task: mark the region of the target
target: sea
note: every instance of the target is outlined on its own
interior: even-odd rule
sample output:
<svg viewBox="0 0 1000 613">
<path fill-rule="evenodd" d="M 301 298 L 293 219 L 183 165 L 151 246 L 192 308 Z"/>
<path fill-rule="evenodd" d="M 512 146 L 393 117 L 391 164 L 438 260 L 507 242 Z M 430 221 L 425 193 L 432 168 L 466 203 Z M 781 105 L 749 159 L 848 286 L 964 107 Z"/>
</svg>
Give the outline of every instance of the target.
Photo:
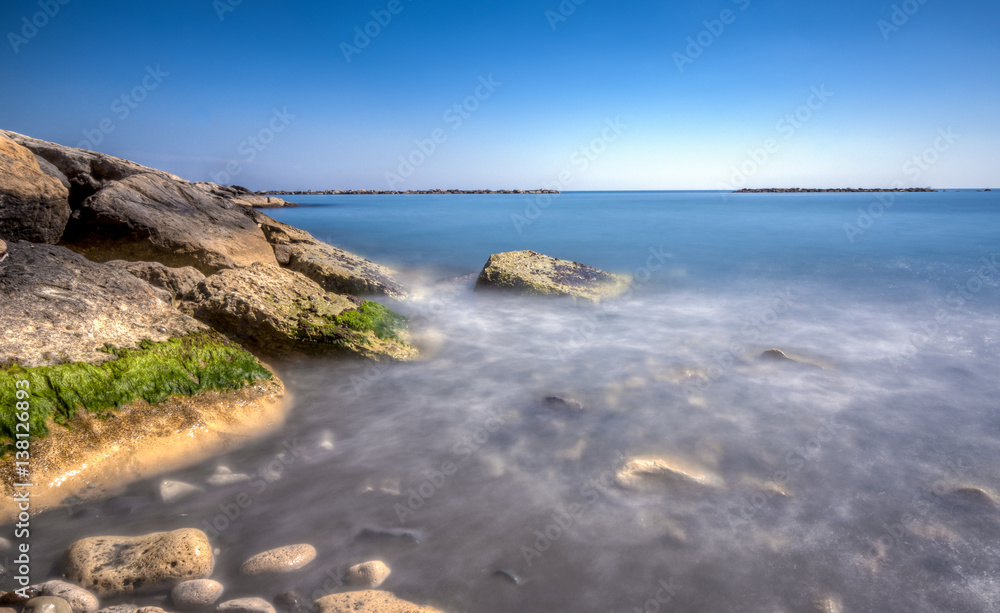
<svg viewBox="0 0 1000 613">
<path fill-rule="evenodd" d="M 577 192 L 507 195 L 289 195 L 299 207 L 264 211 L 331 243 L 391 267 L 411 290 L 403 301 L 374 297 L 409 317 L 422 358 L 405 364 L 321 358 L 274 364 L 296 399 L 283 427 L 218 458 L 134 484 L 109 501 L 69 503 L 32 520 L 36 569 L 58 568 L 58 555 L 78 537 L 198 527 L 210 534 L 226 599 L 297 591 L 307 601 L 339 590 L 347 566 L 380 559 L 393 570 L 381 590 L 449 612 L 1000 612 L 1000 191 L 950 190 L 912 193 Z M 474 291 L 475 278 L 491 253 L 526 249 L 632 276 L 626 295 L 599 303 Z M 293 574 L 247 578 L 237 572 L 242 561 L 266 548 L 311 543 L 320 553 L 314 562 Z M 187 481 L 205 492 L 167 504 L 158 496 L 162 479 Z M 658 461 L 678 471 L 621 477 L 636 459 Z M 249 476 L 225 487 L 207 484 L 219 468 Z"/>
</svg>

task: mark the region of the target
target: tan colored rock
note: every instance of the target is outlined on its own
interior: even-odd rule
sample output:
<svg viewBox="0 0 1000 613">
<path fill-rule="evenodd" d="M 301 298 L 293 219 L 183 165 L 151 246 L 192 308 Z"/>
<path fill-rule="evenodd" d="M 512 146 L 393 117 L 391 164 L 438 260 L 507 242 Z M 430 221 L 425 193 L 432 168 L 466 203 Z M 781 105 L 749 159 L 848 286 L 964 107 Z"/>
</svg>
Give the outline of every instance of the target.
<svg viewBox="0 0 1000 613">
<path fill-rule="evenodd" d="M 54 580 L 43 583 L 39 587 L 44 596 L 60 597 L 68 603 L 74 613 L 93 613 L 97 611 L 99 607 L 99 601 L 94 595 L 82 587 L 64 581 Z"/>
<path fill-rule="evenodd" d="M 0 236 L 10 240 L 27 240 L 35 242 L 53 244 L 59 241 L 70 217 L 69 190 L 57 179 L 43 172 L 31 150 L 0 134 Z"/>
<path fill-rule="evenodd" d="M 476 282 L 476 290 L 497 289 L 512 291 L 523 294 L 559 296 L 568 296 L 593 302 L 623 294 L 629 287 L 631 280 L 629 276 L 612 274 L 580 263 L 558 259 L 532 251 L 525 250 L 495 254 L 490 256 Z"/>
<path fill-rule="evenodd" d="M 188 293 L 197 288 L 198 284 L 206 279 L 205 275 L 195 268 L 190 266 L 179 268 L 171 268 L 157 262 L 132 262 L 121 260 L 113 260 L 105 263 L 108 265 L 123 269 L 153 286 L 165 290 L 173 300 L 181 299 Z"/>
<path fill-rule="evenodd" d="M 161 590 L 187 580 L 210 577 L 214 567 L 212 548 L 207 536 L 200 530 L 187 528 L 168 532 L 158 532 L 136 537 L 106 536 L 85 538 L 72 544 L 67 550 L 65 560 L 65 574 L 72 580 L 102 595 L 117 595 Z"/>
<path fill-rule="evenodd" d="M 370 588 L 376 588 L 380 586 L 391 573 L 390 568 L 382 562 L 377 561 L 370 561 L 355 565 L 349 568 L 345 577 L 345 582 L 349 584 L 362 586 Z"/>
<path fill-rule="evenodd" d="M 227 601 L 218 605 L 215 610 L 219 613 L 276 613 L 275 609 L 270 603 L 263 599 L 258 597 L 246 597 Z"/>
<path fill-rule="evenodd" d="M 377 590 L 366 590 L 334 594 L 323 597 L 316 601 L 315 606 L 316 613 L 443 613 L 438 609 L 427 606 L 422 606 L 398 598 L 390 592 Z"/>
<path fill-rule="evenodd" d="M 296 544 L 273 549 L 254 555 L 243 563 L 240 568 L 240 572 L 245 575 L 279 574 L 293 571 L 302 568 L 314 560 L 317 554 L 316 550 L 313 546 L 306 544 Z"/>
<path fill-rule="evenodd" d="M 653 483 L 681 484 L 688 483 L 711 486 L 719 486 L 723 484 L 721 478 L 705 468 L 682 460 L 662 458 L 634 458 L 628 461 L 616 474 L 616 481 L 619 486 L 628 489 L 639 489 Z"/>
<path fill-rule="evenodd" d="M 337 321 L 346 311 L 366 308 L 359 300 L 326 291 L 314 281 L 299 273 L 278 267 L 257 264 L 249 267 L 222 271 L 209 277 L 187 296 L 187 301 L 180 307 L 187 313 L 266 355 L 342 353 L 354 354 L 375 359 L 405 360 L 415 356 L 416 352 L 406 341 L 405 331 L 400 329 L 396 337 L 379 337 L 374 331 L 353 329 Z"/>
<path fill-rule="evenodd" d="M 21 613 L 73 613 L 73 610 L 67 601 L 62 598 L 51 596 L 40 596 L 28 600 Z"/>
<path fill-rule="evenodd" d="M 197 579 L 195 580 L 185 581 L 174 586 L 171 592 L 171 600 L 178 609 L 187 611 L 206 607 L 215 603 L 221 596 L 224 590 L 223 584 L 210 579 Z"/>
</svg>

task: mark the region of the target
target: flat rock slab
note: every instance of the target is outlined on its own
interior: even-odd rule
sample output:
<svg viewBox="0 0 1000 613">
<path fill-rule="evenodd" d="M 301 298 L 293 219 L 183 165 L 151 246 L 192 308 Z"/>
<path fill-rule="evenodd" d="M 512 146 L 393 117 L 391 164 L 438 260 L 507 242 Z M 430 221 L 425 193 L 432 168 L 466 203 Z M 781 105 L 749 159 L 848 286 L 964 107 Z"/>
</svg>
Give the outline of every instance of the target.
<svg viewBox="0 0 1000 613">
<path fill-rule="evenodd" d="M 64 247 L 19 242 L 8 244 L 8 256 L 0 265 L 0 299 L 3 303 L 0 315 L 0 363 L 18 362 L 25 367 L 45 366 L 66 362 L 102 363 L 113 356 L 98 350 L 106 344 L 124 348 L 137 346 L 144 339 L 158 342 L 206 329 L 203 325 L 164 302 L 150 285 L 125 271 L 92 262 Z"/>
<path fill-rule="evenodd" d="M 86 586 L 101 596 L 154 591 L 165 589 L 186 580 L 206 578 L 211 575 L 214 565 L 212 549 L 207 536 L 200 530 L 188 528 L 167 532 L 159 532 L 136 537 L 106 536 L 85 538 L 72 544 L 67 550 L 65 560 L 65 575 L 78 584 Z"/>
<path fill-rule="evenodd" d="M 558 259 L 532 251 L 515 251 L 491 255 L 476 281 L 476 289 L 499 289 L 534 295 L 568 296 L 593 302 L 620 295 L 628 289 L 631 280 L 628 276 L 612 274 L 577 262 Z"/>
<path fill-rule="evenodd" d="M 328 595 L 316 601 L 315 606 L 316 613 L 442 613 L 439 609 L 415 604 L 398 598 L 390 592 L 377 590 L 366 590 Z"/>
<path fill-rule="evenodd" d="M 313 546 L 306 544 L 296 544 L 270 550 L 254 555 L 243 563 L 240 568 L 240 572 L 245 575 L 279 574 L 293 571 L 302 568 L 314 560 L 317 554 L 316 550 Z"/>
<path fill-rule="evenodd" d="M 32 152 L 23 146 L 0 134 L 0 237 L 12 240 L 24 240 L 53 244 L 59 241 L 70 217 L 69 191 L 58 179 L 44 173 Z"/>
</svg>

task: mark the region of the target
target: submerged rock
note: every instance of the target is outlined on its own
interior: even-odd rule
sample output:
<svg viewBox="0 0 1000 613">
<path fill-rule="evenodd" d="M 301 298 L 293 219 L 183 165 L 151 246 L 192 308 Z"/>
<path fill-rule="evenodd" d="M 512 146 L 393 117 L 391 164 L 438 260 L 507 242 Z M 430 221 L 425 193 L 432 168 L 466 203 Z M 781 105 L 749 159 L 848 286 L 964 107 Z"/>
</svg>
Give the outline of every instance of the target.
<svg viewBox="0 0 1000 613">
<path fill-rule="evenodd" d="M 296 544 L 273 549 L 254 555 L 243 563 L 240 568 L 241 574 L 248 575 L 275 574 L 286 573 L 302 568 L 314 560 L 317 554 L 316 550 L 312 545 L 304 544 Z"/>
<path fill-rule="evenodd" d="M 219 613 L 276 613 L 275 608 L 264 599 L 257 597 L 247 597 L 227 601 L 220 604 L 216 607 L 215 611 Z"/>
<path fill-rule="evenodd" d="M 274 266 L 256 264 L 250 267 L 223 271 L 209 277 L 190 293 L 181 308 L 192 315 L 248 345 L 268 355 L 281 355 L 287 353 L 315 353 L 346 352 L 377 359 L 410 359 L 417 352 L 405 342 L 404 319 L 381 305 L 326 291 L 315 282 L 299 273 Z"/>
<path fill-rule="evenodd" d="M 213 553 L 207 536 L 200 530 L 187 528 L 168 532 L 158 532 L 136 537 L 106 536 L 85 538 L 72 544 L 65 553 L 65 575 L 77 583 L 85 586 L 101 595 L 114 595 L 162 590 L 187 580 L 210 577 L 214 567 Z"/>
<path fill-rule="evenodd" d="M 315 606 L 316 613 L 443 613 L 439 610 L 431 607 L 418 605 L 398 598 L 390 592 L 377 590 L 364 590 L 359 591 L 335 594 L 323 597 L 316 601 Z"/>
<path fill-rule="evenodd" d="M 575 412 L 584 411 L 584 405 L 580 402 L 571 398 L 566 398 L 558 396 L 547 396 L 544 400 L 547 406 L 552 409 Z"/>
<path fill-rule="evenodd" d="M 601 299 L 620 295 L 628 289 L 631 279 L 627 276 L 613 274 L 572 261 L 561 260 L 532 251 L 516 251 L 491 255 L 479 276 L 475 286 L 477 290 L 492 288 L 515 291 L 522 294 L 568 296 L 595 302 Z"/>
<path fill-rule="evenodd" d="M 292 591 L 280 593 L 274 597 L 273 602 L 278 611 L 282 613 L 301 613 L 309 608 L 304 599 L 298 592 Z"/>
<path fill-rule="evenodd" d="M 169 504 L 181 499 L 196 495 L 205 492 L 202 488 L 183 482 L 171 480 L 166 480 L 160 483 L 160 495 L 163 502 Z"/>
<path fill-rule="evenodd" d="M 178 609 L 185 610 L 199 609 L 214 604 L 222 595 L 224 588 L 222 584 L 210 579 L 197 579 L 195 580 L 185 581 L 174 586 L 171 591 L 171 600 Z"/>
<path fill-rule="evenodd" d="M 69 603 L 62 598 L 51 596 L 40 596 L 30 599 L 25 604 L 22 613 L 74 613 Z"/>
<path fill-rule="evenodd" d="M 628 489 L 639 489 L 650 482 L 677 483 L 692 483 L 701 485 L 716 486 L 721 485 L 721 480 L 718 476 L 703 468 L 679 461 L 660 458 L 635 458 L 628 461 L 616 474 L 616 481 L 619 486 Z"/>
<path fill-rule="evenodd" d="M 379 560 L 361 563 L 353 566 L 349 568 L 345 576 L 345 582 L 351 585 L 355 585 L 373 588 L 379 587 L 391 573 L 390 568 Z"/>
<path fill-rule="evenodd" d="M 82 587 L 64 581 L 54 580 L 43 583 L 39 586 L 42 594 L 45 596 L 57 597 L 66 601 L 72 609 L 73 613 L 93 613 L 97 611 L 99 607 L 99 603 L 98 598 Z"/>
<path fill-rule="evenodd" d="M 0 236 L 10 240 L 23 240 L 54 244 L 60 240 L 71 214 L 68 189 L 57 179 L 44 173 L 31 151 L 0 133 Z"/>
</svg>

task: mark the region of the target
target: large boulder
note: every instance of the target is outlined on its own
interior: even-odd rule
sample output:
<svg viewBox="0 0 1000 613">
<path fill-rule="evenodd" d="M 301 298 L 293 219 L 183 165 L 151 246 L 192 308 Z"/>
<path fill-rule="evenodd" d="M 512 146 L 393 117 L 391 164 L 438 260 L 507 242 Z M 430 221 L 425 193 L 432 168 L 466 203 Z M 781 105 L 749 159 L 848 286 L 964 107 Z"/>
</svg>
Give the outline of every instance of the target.
<svg viewBox="0 0 1000 613">
<path fill-rule="evenodd" d="M 71 213 L 68 189 L 55 177 L 45 174 L 31 151 L 6 137 L 0 134 L 0 237 L 10 240 L 27 240 L 35 242 L 56 244 L 61 237 Z"/>
<path fill-rule="evenodd" d="M 523 294 L 567 296 L 596 302 L 603 298 L 613 297 L 623 293 L 629 288 L 630 280 L 628 276 L 612 274 L 580 263 L 558 259 L 532 251 L 525 250 L 495 254 L 490 256 L 476 282 L 476 289 L 503 289 Z"/>
<path fill-rule="evenodd" d="M 64 569 L 67 577 L 101 596 L 148 592 L 169 588 L 184 581 L 210 577 L 214 567 L 213 550 L 206 534 L 200 530 L 187 528 L 166 532 L 153 533 L 135 537 L 119 536 L 103 536 L 86 538 L 73 543 L 66 552 Z"/>
<path fill-rule="evenodd" d="M 64 242 L 95 261 L 124 260 L 155 261 L 170 267 L 192 266 L 207 274 L 226 268 L 249 265 L 255 262 L 277 264 L 271 248 L 260 229 L 242 210 L 241 206 L 223 198 L 207 194 L 188 183 L 160 175 L 147 173 L 136 175 L 111 183 L 80 203 L 67 228 Z"/>
<path fill-rule="evenodd" d="M 289 353 L 311 354 L 337 352 L 351 353 L 375 359 L 407 359 L 415 356 L 415 350 L 406 343 L 403 319 L 382 305 L 327 291 L 314 281 L 299 273 L 274 266 L 255 264 L 249 267 L 225 270 L 210 276 L 186 297 L 181 307 L 184 311 L 246 345 L 267 355 L 280 356 Z"/>
<path fill-rule="evenodd" d="M 80 149 L 29 137 L 15 132 L 0 130 L 0 136 L 4 136 L 29 150 L 46 163 L 40 162 L 43 171 L 61 182 L 68 182 L 70 191 L 69 196 L 70 205 L 74 207 L 79 203 L 111 182 L 118 181 L 137 174 L 154 174 L 182 182 L 180 177 L 120 158 L 84 149 Z"/>
<path fill-rule="evenodd" d="M 249 207 L 260 208 L 270 208 L 293 207 L 298 205 L 286 201 L 275 196 L 259 195 L 239 185 L 225 186 L 207 182 L 194 182 L 194 186 L 208 193 L 229 199 L 238 204 Z"/>
<path fill-rule="evenodd" d="M 307 232 L 277 221 L 258 211 L 252 210 L 247 213 L 257 222 L 281 263 L 289 268 L 305 275 L 329 291 L 359 295 L 378 294 L 398 298 L 405 296 L 405 290 L 389 269 L 366 259 L 318 240 Z"/>
<path fill-rule="evenodd" d="M 442 613 L 439 609 L 427 606 L 422 606 L 400 599 L 390 592 L 378 590 L 363 590 L 350 592 L 333 594 L 321 598 L 316 601 L 314 609 L 317 613 Z"/>
<path fill-rule="evenodd" d="M 157 342 L 203 330 L 205 326 L 175 309 L 161 299 L 150 285 L 125 271 L 90 261 L 64 247 L 18 242 L 8 244 L 8 256 L 0 265 L 0 299 L 4 303 L 0 313 L 0 365 L 16 362 L 25 368 L 71 362 L 103 363 L 113 357 L 101 348 L 108 344 L 118 347 L 135 347 L 145 340 Z"/>
</svg>

